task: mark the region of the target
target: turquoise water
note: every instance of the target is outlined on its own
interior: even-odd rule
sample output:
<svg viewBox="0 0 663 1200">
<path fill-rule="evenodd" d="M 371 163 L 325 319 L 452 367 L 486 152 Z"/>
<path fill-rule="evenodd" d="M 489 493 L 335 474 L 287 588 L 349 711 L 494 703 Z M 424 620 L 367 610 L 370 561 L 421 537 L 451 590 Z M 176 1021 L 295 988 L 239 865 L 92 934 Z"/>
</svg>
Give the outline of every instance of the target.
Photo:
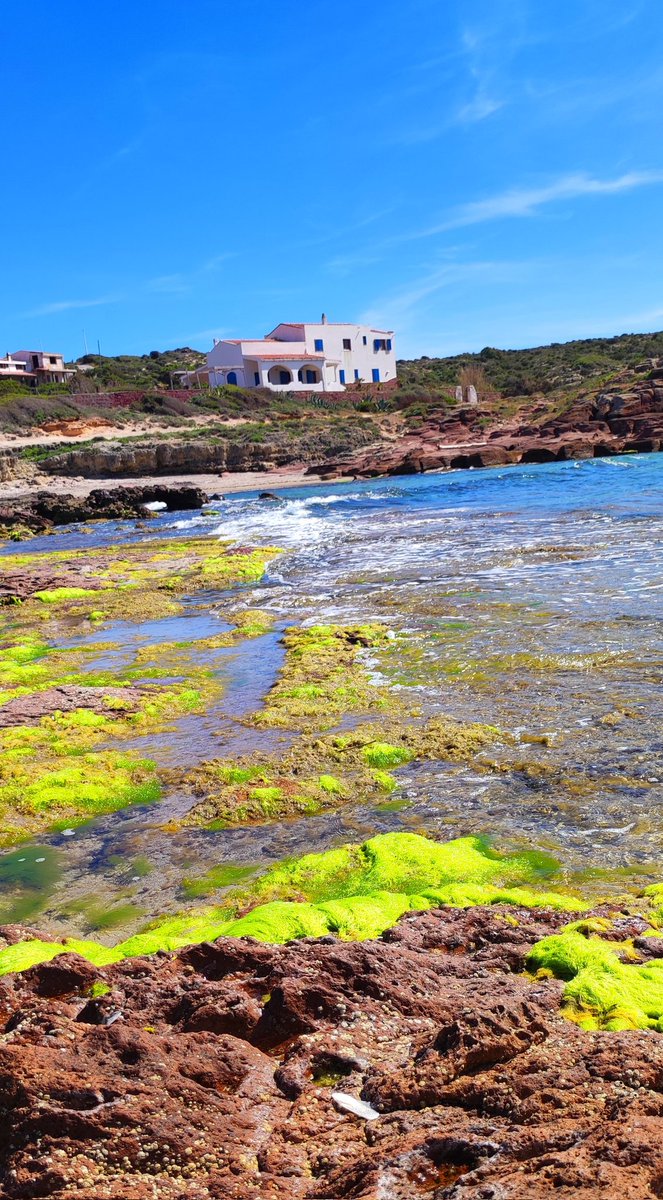
<svg viewBox="0 0 663 1200">
<path fill-rule="evenodd" d="M 174 836 L 160 829 L 165 819 L 185 811 L 191 798 L 169 793 L 161 806 L 117 814 L 28 851 L 27 869 L 51 847 L 41 924 L 60 932 L 79 930 L 74 916 L 62 916 L 62 898 L 96 889 L 107 904 L 127 890 L 144 917 L 181 905 L 182 872 L 201 873 L 216 862 L 264 865 L 274 860 L 389 829 L 423 830 L 443 838 L 470 833 L 485 834 L 505 849 L 526 844 L 557 854 L 570 880 L 597 876 L 597 887 L 663 878 L 663 454 L 460 472 L 281 491 L 282 502 L 259 501 L 257 493 L 230 496 L 205 514 L 167 514 L 141 531 L 126 523 L 95 526 L 92 535 L 71 527 L 57 536 L 30 542 L 30 549 L 110 544 L 113 540 L 202 534 L 248 544 L 277 544 L 286 550 L 248 597 L 250 604 L 272 610 L 278 624 L 382 620 L 401 636 L 368 663 L 372 671 L 423 712 L 498 725 L 506 740 L 473 766 L 427 763 L 402 769 L 395 806 L 347 806 L 338 813 L 223 832 L 188 829 Z M 223 708 L 209 718 L 186 718 L 167 743 L 141 739 L 140 752 L 166 762 L 223 755 L 256 749 L 256 734 L 232 720 L 259 705 L 281 664 L 275 637 L 222 655 L 229 681 Z M 209 630 L 216 596 L 209 595 L 209 608 L 165 623 L 172 639 Z M 124 650 L 163 636 L 163 621 L 127 629 L 109 627 L 99 641 L 124 639 Z M 0 893 L 16 879 L 14 859 L 0 880 Z M 148 860 L 149 873 L 131 875 L 133 862 Z"/>
</svg>

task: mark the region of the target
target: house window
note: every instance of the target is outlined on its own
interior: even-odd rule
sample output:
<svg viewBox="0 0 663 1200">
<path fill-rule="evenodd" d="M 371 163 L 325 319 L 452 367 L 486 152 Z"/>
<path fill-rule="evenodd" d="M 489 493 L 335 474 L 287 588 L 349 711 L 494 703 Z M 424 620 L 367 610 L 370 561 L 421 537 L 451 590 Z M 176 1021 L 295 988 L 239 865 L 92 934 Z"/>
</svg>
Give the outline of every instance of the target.
<svg viewBox="0 0 663 1200">
<path fill-rule="evenodd" d="M 354 373 L 354 377 L 355 381 L 359 381 L 360 376 L 359 374 L 359 370 L 355 368 Z"/>
<path fill-rule="evenodd" d="M 258 371 L 254 372 L 254 382 L 255 386 L 259 386 L 260 382 L 260 376 Z"/>
<path fill-rule="evenodd" d="M 280 384 L 283 385 L 290 383 L 290 373 L 285 370 L 281 370 L 279 374 Z"/>
<path fill-rule="evenodd" d="M 340 369 L 339 374 L 339 376 L 341 384 L 345 384 L 346 380 L 345 375 L 345 371 L 344 369 Z"/>
<path fill-rule="evenodd" d="M 374 352 L 387 349 L 386 339 L 374 339 Z"/>
<path fill-rule="evenodd" d="M 316 352 L 324 352 L 324 346 L 323 339 L 315 339 L 314 343 L 314 347 Z"/>
<path fill-rule="evenodd" d="M 362 339 L 364 347 L 365 346 L 367 345 L 367 337 L 364 335 Z"/>
<path fill-rule="evenodd" d="M 57 365 L 57 358 L 54 356 L 49 356 L 49 363 L 52 365 Z"/>
<path fill-rule="evenodd" d="M 351 346 L 351 339 L 349 338 L 344 338 L 343 341 L 343 350 L 345 350 L 350 351 L 352 347 Z"/>
<path fill-rule="evenodd" d="M 380 370 L 377 368 L 372 368 L 372 381 L 375 383 L 380 382 Z"/>
</svg>

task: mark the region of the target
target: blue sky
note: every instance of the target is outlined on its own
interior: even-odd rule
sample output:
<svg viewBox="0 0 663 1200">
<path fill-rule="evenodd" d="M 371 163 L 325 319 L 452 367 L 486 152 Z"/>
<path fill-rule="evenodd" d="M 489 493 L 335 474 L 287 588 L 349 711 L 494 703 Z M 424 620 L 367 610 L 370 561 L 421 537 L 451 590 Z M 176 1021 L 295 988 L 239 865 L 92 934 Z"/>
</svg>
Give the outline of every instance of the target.
<svg viewBox="0 0 663 1200">
<path fill-rule="evenodd" d="M 4 0 L 4 54 L 0 129 L 6 166 L 2 176 L 1 350 L 41 347 L 75 357 L 100 343 L 103 354 L 140 353 L 187 344 L 207 350 L 213 337 L 262 335 L 281 320 L 364 320 L 396 330 L 399 356 L 447 354 L 489 345 L 511 347 L 663 327 L 663 5 L 654 0 L 414 0 L 362 5 L 350 0 L 269 3 L 264 0 L 100 0 L 92 6 L 79 0 Z"/>
</svg>

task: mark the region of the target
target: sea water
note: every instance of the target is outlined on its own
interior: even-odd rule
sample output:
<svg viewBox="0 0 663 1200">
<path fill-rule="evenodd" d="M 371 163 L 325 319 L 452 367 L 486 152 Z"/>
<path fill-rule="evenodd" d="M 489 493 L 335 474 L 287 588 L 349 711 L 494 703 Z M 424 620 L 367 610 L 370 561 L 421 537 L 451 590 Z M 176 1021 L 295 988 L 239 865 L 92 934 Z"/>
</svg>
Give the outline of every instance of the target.
<svg viewBox="0 0 663 1200">
<path fill-rule="evenodd" d="M 103 817 L 68 838 L 43 839 L 27 858 L 48 859 L 42 922 L 60 933 L 76 929 L 58 917 L 59 897 L 94 885 L 109 902 L 125 885 L 132 862 L 149 858 L 152 872 L 132 881 L 143 918 L 176 906 L 183 868 L 201 871 L 218 862 L 263 867 L 284 856 L 320 849 L 389 829 L 424 831 L 440 838 L 480 833 L 505 850 L 529 845 L 558 855 L 569 882 L 595 880 L 597 890 L 663 879 L 663 455 L 634 456 L 437 474 L 281 490 L 277 501 L 260 499 L 257 494 L 230 495 L 199 514 L 164 514 L 146 528 L 99 524 L 92 535 L 71 527 L 59 535 L 58 547 L 111 544 L 113 540 L 200 534 L 244 545 L 277 545 L 285 549 L 250 595 L 250 604 L 273 611 L 279 629 L 288 624 L 383 621 L 397 635 L 387 650 L 366 661 L 367 670 L 422 712 L 495 725 L 504 736 L 474 764 L 418 763 L 398 771 L 399 788 L 388 804 L 346 805 L 336 813 L 226 831 L 187 829 L 173 835 L 160 829 L 166 818 L 183 811 L 191 800 L 182 794 L 167 795 L 160 806 Z M 265 653 L 232 651 L 225 710 L 218 710 L 217 755 L 234 755 L 256 748 L 255 736 L 233 723 L 241 695 L 257 707 L 281 665 L 274 636 Z M 165 747 L 144 737 L 139 752 L 163 759 Z M 53 549 L 53 539 L 30 542 L 30 550 Z M 209 715 L 199 755 L 209 750 Z M 185 729 L 179 739 L 195 746 L 194 730 Z"/>
</svg>

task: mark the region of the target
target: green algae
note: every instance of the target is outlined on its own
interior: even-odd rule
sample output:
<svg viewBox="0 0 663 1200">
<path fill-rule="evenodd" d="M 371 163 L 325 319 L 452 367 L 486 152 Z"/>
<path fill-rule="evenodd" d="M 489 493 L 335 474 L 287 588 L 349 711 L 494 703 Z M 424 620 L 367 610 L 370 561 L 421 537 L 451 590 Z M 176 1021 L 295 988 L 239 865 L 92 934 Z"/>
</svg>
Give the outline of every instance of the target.
<svg viewBox="0 0 663 1200">
<path fill-rule="evenodd" d="M 257 871 L 255 867 L 230 864 L 221 864 L 212 868 L 203 875 L 196 877 L 184 877 L 182 881 L 182 891 L 189 900 L 207 896 L 218 890 L 222 890 L 237 884 Z"/>
<path fill-rule="evenodd" d="M 304 895 L 308 899 L 319 900 L 384 891 L 422 895 L 429 889 L 455 885 L 490 884 L 494 887 L 522 885 L 550 876 L 558 869 L 555 860 L 534 851 L 503 857 L 480 839 L 471 837 L 440 843 L 413 833 L 390 833 L 377 835 L 359 846 L 346 845 L 322 854 L 311 854 L 290 863 L 274 868 L 259 880 L 256 886 L 256 895 L 276 889 L 282 895 Z"/>
<path fill-rule="evenodd" d="M 332 933 L 347 941 L 376 938 L 406 912 L 447 904 L 454 906 L 510 903 L 529 907 L 545 905 L 575 911 L 582 907 L 582 902 L 564 894 L 534 891 L 531 885 L 555 871 L 555 862 L 535 854 L 501 855 L 476 838 L 462 838 L 442 845 L 413 833 L 380 834 L 361 845 L 348 845 L 276 866 L 256 881 L 249 892 L 230 894 L 224 904 L 163 918 L 111 949 L 97 947 L 108 963 L 141 954 L 149 954 L 223 936 L 250 937 L 279 944 L 300 937 L 317 937 Z M 31 965 L 72 948 L 72 942 L 57 944 L 32 941 L 24 952 Z M 0 951 L 0 974 L 23 969 L 11 947 Z M 210 872 L 202 880 L 218 883 L 228 877 Z M 86 950 L 82 955 L 96 961 Z"/>
<path fill-rule="evenodd" d="M 119 960 L 117 953 L 93 941 L 70 938 L 60 942 L 49 942 L 36 939 L 21 942 L 7 946 L 0 951 L 0 973 L 5 974 L 20 972 L 40 963 L 49 961 L 59 955 L 66 953 L 75 953 L 86 959 L 95 965 L 103 966 Z"/>
<path fill-rule="evenodd" d="M 27 921 L 43 908 L 48 894 L 60 876 L 60 861 L 58 852 L 48 845 L 31 845 L 9 853 L 0 857 L 0 888 L 3 894 L 3 901 L 0 905 L 0 924 Z"/>
<path fill-rule="evenodd" d="M 93 816 L 114 811 L 132 804 L 151 803 L 159 798 L 161 790 L 153 762 L 114 751 L 102 751 L 77 755 L 67 754 L 66 742 L 62 754 L 53 756 L 48 763 L 36 763 L 29 751 L 26 757 L 14 758 L 7 754 L 0 760 L 0 841 L 6 845 L 25 838 L 32 832 L 53 827 L 56 823 L 77 824 Z"/>
<path fill-rule="evenodd" d="M 35 598 L 45 604 L 57 604 L 63 601 L 80 599 L 85 597 L 97 595 L 97 589 L 89 589 L 78 587 L 58 587 L 58 588 L 42 590 L 34 593 Z"/>
<path fill-rule="evenodd" d="M 188 771 L 172 773 L 171 780 L 178 787 L 184 786 L 201 798 L 178 824 L 172 824 L 167 828 L 175 829 L 182 825 L 204 825 L 209 828 L 263 821 L 266 815 L 272 818 L 324 811 L 352 801 L 358 803 L 370 802 L 394 791 L 398 781 L 384 766 L 404 765 L 415 758 L 455 762 L 470 761 L 479 750 L 502 735 L 494 727 L 463 723 L 437 716 L 424 724 L 405 724 L 390 719 L 381 727 L 370 724 L 358 726 L 349 733 L 301 736 L 285 753 L 274 759 L 263 756 L 235 761 L 213 760 Z"/>
<path fill-rule="evenodd" d="M 22 621 L 29 623 L 67 619 L 92 620 L 97 626 L 101 621 L 121 620 L 138 621 L 176 614 L 182 611 L 181 598 L 199 591 L 257 581 L 263 576 L 266 565 L 281 551 L 274 547 L 238 549 L 208 537 L 200 537 L 122 544 L 106 548 L 94 547 L 84 550 L 71 550 L 13 556 L 8 562 L 7 570 L 49 566 L 62 572 L 75 571 L 81 578 L 80 586 L 47 587 L 39 589 L 19 606 Z M 265 627 L 264 621 L 253 611 L 253 628 Z"/>
<path fill-rule="evenodd" d="M 584 1028 L 609 1030 L 650 1029 L 663 1033 L 663 960 L 657 959 L 641 964 L 630 943 L 608 942 L 595 935 L 589 936 L 573 925 L 561 932 L 541 940 L 531 949 L 527 962 L 528 969 L 534 974 L 541 973 L 565 980 L 562 1010 L 563 1014 Z"/>
<path fill-rule="evenodd" d="M 350 626 L 317 625 L 309 627 L 288 629 L 282 638 L 286 651 L 285 663 L 279 679 L 266 698 L 264 708 L 253 716 L 253 723 L 273 728 L 302 729 L 329 729 L 344 715 L 351 712 L 366 712 L 387 707 L 387 693 L 371 684 L 361 661 L 361 654 L 368 648 L 379 646 L 387 641 L 387 628 L 381 625 Z"/>
<path fill-rule="evenodd" d="M 377 768 L 384 768 L 402 765 L 410 761 L 412 757 L 411 753 L 405 746 L 394 746 L 384 742 L 375 742 L 364 747 L 362 753 L 363 757 L 370 766 Z"/>
</svg>

